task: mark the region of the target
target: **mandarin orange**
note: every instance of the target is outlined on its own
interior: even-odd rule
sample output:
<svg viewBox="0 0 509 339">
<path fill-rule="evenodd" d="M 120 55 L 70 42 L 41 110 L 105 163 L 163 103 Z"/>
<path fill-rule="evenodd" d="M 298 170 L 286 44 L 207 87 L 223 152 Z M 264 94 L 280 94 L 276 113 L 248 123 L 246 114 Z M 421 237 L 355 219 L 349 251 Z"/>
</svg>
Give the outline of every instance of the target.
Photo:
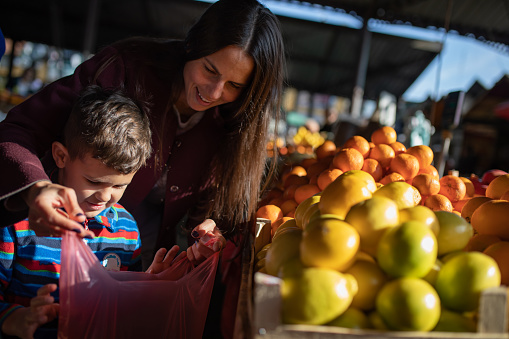
<svg viewBox="0 0 509 339">
<path fill-rule="evenodd" d="M 281 208 L 283 215 L 285 215 L 285 216 L 290 212 L 294 210 L 295 210 L 298 205 L 296 201 L 293 199 L 289 199 L 284 201 L 278 206 Z"/>
<path fill-rule="evenodd" d="M 285 170 L 282 176 L 282 181 L 284 182 L 290 175 L 305 176 L 307 175 L 307 171 L 306 170 L 303 166 L 297 165 L 295 166 L 293 166 Z"/>
<path fill-rule="evenodd" d="M 474 234 L 470 239 L 469 241 L 463 250 L 466 251 L 475 251 L 482 252 L 489 246 L 497 242 L 502 241 L 500 237 L 494 235 L 478 234 Z"/>
<path fill-rule="evenodd" d="M 343 148 L 353 148 L 358 150 L 362 155 L 365 159 L 369 155 L 370 149 L 369 141 L 363 137 L 359 135 L 355 135 L 351 137 L 344 143 Z"/>
<path fill-rule="evenodd" d="M 382 178 L 384 173 L 382 168 L 378 161 L 374 159 L 370 158 L 368 158 L 364 160 L 364 161 L 362 169 L 363 171 L 368 173 L 372 175 L 375 181 L 375 182 L 379 182 Z"/>
<path fill-rule="evenodd" d="M 486 196 L 491 198 L 494 199 L 499 199 L 508 189 L 509 191 L 509 174 L 504 174 L 497 177 L 491 181 L 486 189 Z"/>
<path fill-rule="evenodd" d="M 295 190 L 294 199 L 297 203 L 298 204 L 299 204 L 308 198 L 320 192 L 321 191 L 317 185 L 313 184 L 307 184 L 300 186 Z"/>
<path fill-rule="evenodd" d="M 509 220 L 509 201 L 492 199 L 480 205 L 473 213 L 470 221 L 474 229 L 480 234 L 486 234 L 498 236 L 503 240 L 509 240 L 509 227 L 507 227 L 507 220 Z"/>
<path fill-rule="evenodd" d="M 335 155 L 332 161 L 333 166 L 345 172 L 352 170 L 361 170 L 364 162 L 364 158 L 362 154 L 358 150 L 354 148 L 343 148 Z"/>
<path fill-rule="evenodd" d="M 418 159 L 414 156 L 406 153 L 402 153 L 397 155 L 391 160 L 389 168 L 392 172 L 396 172 L 402 175 L 405 180 L 410 180 L 414 178 L 417 174 L 419 170 L 419 163 Z"/>
<path fill-rule="evenodd" d="M 435 178 L 440 179 L 440 177 L 437 169 L 433 165 L 429 165 L 425 167 L 424 168 L 420 167 L 418 174 L 425 173 L 427 173 L 433 175 Z"/>
<path fill-rule="evenodd" d="M 451 201 L 445 196 L 441 194 L 434 194 L 426 197 L 424 201 L 424 205 L 434 211 L 446 211 L 451 212 L 453 211 L 453 207 Z"/>
<path fill-rule="evenodd" d="M 457 176 L 453 175 L 445 175 L 439 180 L 440 184 L 440 189 L 439 193 L 447 197 L 451 202 L 455 202 L 463 199 L 466 193 L 466 186 L 462 179 Z"/>
<path fill-rule="evenodd" d="M 260 207 L 256 212 L 255 216 L 257 217 L 255 218 L 260 218 L 269 219 L 271 222 L 271 224 L 275 223 L 278 219 L 283 218 L 283 214 L 280 207 L 270 204 L 269 205 L 265 205 Z"/>
<path fill-rule="evenodd" d="M 387 185 L 389 183 L 399 181 L 405 181 L 404 177 L 400 174 L 396 172 L 393 172 L 386 175 L 381 179 L 380 179 L 379 183 L 383 185 Z"/>
<path fill-rule="evenodd" d="M 390 144 L 390 146 L 394 149 L 395 153 L 395 155 L 406 152 L 406 146 L 402 143 L 397 141 Z"/>
<path fill-rule="evenodd" d="M 313 176 L 318 175 L 326 169 L 329 168 L 330 163 L 331 162 L 327 160 L 332 160 L 332 158 L 327 157 L 323 159 L 322 159 L 315 163 L 310 166 L 307 171 L 308 178 L 312 177 Z"/>
<path fill-rule="evenodd" d="M 300 166 L 304 167 L 306 170 L 313 164 L 319 161 L 318 160 L 318 159 L 314 157 L 304 158 L 300 163 Z"/>
<path fill-rule="evenodd" d="M 337 148 L 334 142 L 330 140 L 325 140 L 322 144 L 315 149 L 316 158 L 319 160 L 335 154 L 337 150 Z"/>
<path fill-rule="evenodd" d="M 385 169 L 389 167 L 390 163 L 395 156 L 395 153 L 393 148 L 387 144 L 376 144 L 371 150 L 369 156 L 369 157 L 378 161 L 382 167 L 383 168 Z"/>
<path fill-rule="evenodd" d="M 317 184 L 319 188 L 323 191 L 327 186 L 343 173 L 344 172 L 339 169 L 335 168 L 331 169 L 327 169 L 325 170 L 321 173 L 320 174 L 317 179 Z"/>
<path fill-rule="evenodd" d="M 463 207 L 461 211 L 461 216 L 464 218 L 469 222 L 471 222 L 471 219 L 472 215 L 477 208 L 484 203 L 493 199 L 483 196 L 476 196 L 478 197 L 473 197 L 468 200 Z"/>
<path fill-rule="evenodd" d="M 379 128 L 372 132 L 371 137 L 371 141 L 375 144 L 385 144 L 389 145 L 397 141 L 397 134 L 394 128 L 393 128 L 389 126 L 384 126 L 380 128 Z"/>
<path fill-rule="evenodd" d="M 424 168 L 432 163 L 433 161 L 434 156 L 433 151 L 429 146 L 425 145 L 418 145 L 410 147 L 406 151 L 406 153 L 414 156 L 418 159 L 420 167 L 420 168 Z"/>
<path fill-rule="evenodd" d="M 292 185 L 295 185 L 300 186 L 309 183 L 309 179 L 305 176 L 300 176 L 296 174 L 291 174 L 283 181 L 283 185 L 284 189 L 285 189 Z"/>
<path fill-rule="evenodd" d="M 439 193 L 440 187 L 439 180 L 432 175 L 428 173 L 422 173 L 416 175 L 413 179 L 411 184 L 418 189 L 421 195 L 425 196 Z"/>
<path fill-rule="evenodd" d="M 501 276 L 501 285 L 508 286 L 509 284 L 509 241 L 501 241 L 492 244 L 487 247 L 483 252 L 485 254 L 489 256 L 494 259 L 497 263 L 499 267 Z"/>
</svg>

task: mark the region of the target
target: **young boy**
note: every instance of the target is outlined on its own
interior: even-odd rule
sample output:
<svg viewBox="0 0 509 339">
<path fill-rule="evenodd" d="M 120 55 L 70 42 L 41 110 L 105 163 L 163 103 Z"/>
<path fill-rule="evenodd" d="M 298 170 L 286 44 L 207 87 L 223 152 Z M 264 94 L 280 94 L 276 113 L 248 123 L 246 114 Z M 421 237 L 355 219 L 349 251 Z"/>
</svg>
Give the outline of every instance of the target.
<svg viewBox="0 0 509 339">
<path fill-rule="evenodd" d="M 47 172 L 52 181 L 75 190 L 78 202 L 86 217 L 85 227 L 95 233 L 95 238 L 86 241 L 107 270 L 141 270 L 140 251 L 140 238 L 137 225 L 130 213 L 117 203 L 138 169 L 144 165 L 151 151 L 151 135 L 148 118 L 140 106 L 118 91 L 104 90 L 97 86 L 91 86 L 85 90 L 78 99 L 66 124 L 62 141 L 53 143 L 52 152 L 55 168 Z M 60 272 L 61 237 L 39 237 L 29 228 L 28 219 L 0 229 L 0 327 L 3 335 L 31 337 L 38 328 L 58 318 L 58 281 Z M 52 329 L 56 335 L 56 326 Z"/>
</svg>

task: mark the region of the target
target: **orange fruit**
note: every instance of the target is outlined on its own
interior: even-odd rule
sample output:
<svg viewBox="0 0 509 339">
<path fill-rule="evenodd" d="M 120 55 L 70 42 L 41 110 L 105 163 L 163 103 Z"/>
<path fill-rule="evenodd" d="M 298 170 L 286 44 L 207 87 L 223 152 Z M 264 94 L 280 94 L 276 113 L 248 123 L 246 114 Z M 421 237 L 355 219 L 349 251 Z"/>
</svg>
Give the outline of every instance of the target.
<svg viewBox="0 0 509 339">
<path fill-rule="evenodd" d="M 462 199 L 455 202 L 452 202 L 453 207 L 453 211 L 459 213 L 460 216 L 462 211 L 462 210 L 465 205 L 471 198 L 465 198 L 467 199 Z"/>
<path fill-rule="evenodd" d="M 404 177 L 400 174 L 396 172 L 391 172 L 393 173 L 388 174 L 381 179 L 380 179 L 379 183 L 383 185 L 387 185 L 388 183 L 401 181 L 405 181 Z"/>
<path fill-rule="evenodd" d="M 455 202 L 463 199 L 466 193 L 466 186 L 462 179 L 457 176 L 451 175 L 444 175 L 440 180 L 440 189 L 439 193 L 447 197 L 451 202 Z"/>
<path fill-rule="evenodd" d="M 396 172 L 402 175 L 405 180 L 413 179 L 417 174 L 419 170 L 419 162 L 415 156 L 405 153 L 397 155 L 391 160 L 389 167 L 391 171 Z"/>
<path fill-rule="evenodd" d="M 440 178 L 439 175 L 438 170 L 433 165 L 429 165 L 425 167 L 424 168 L 420 167 L 418 174 L 425 173 L 431 174 L 432 175 L 438 179 Z"/>
<path fill-rule="evenodd" d="M 284 180 L 283 181 L 283 186 L 285 189 L 292 185 L 296 185 L 299 186 L 307 184 L 309 181 L 309 179 L 305 176 L 300 176 L 296 174 L 291 174 Z"/>
<path fill-rule="evenodd" d="M 480 234 L 474 234 L 470 239 L 469 241 L 463 250 L 466 251 L 475 251 L 482 252 L 489 246 L 494 243 L 502 241 L 500 237 L 494 235 Z"/>
<path fill-rule="evenodd" d="M 386 144 L 388 145 L 397 141 L 397 134 L 394 128 L 393 128 L 389 126 L 384 126 L 372 132 L 371 136 L 371 140 L 375 145 L 380 144 Z"/>
<path fill-rule="evenodd" d="M 441 194 L 435 194 L 428 196 L 424 201 L 424 206 L 428 207 L 434 211 L 446 211 L 451 212 L 453 211 L 453 207 L 451 201 L 445 196 Z"/>
<path fill-rule="evenodd" d="M 475 230 L 480 234 L 487 234 L 499 236 L 503 240 L 509 240 L 509 227 L 507 227 L 507 220 L 509 220 L 509 201 L 493 199 L 482 204 L 473 212 L 470 222 Z"/>
<path fill-rule="evenodd" d="M 370 146 L 368 140 L 363 137 L 359 135 L 355 135 L 351 137 L 344 143 L 343 148 L 353 148 L 358 150 L 363 156 L 365 158 L 369 155 L 370 151 Z"/>
<path fill-rule="evenodd" d="M 362 171 L 366 172 L 372 175 L 375 181 L 375 182 L 379 182 L 381 178 L 382 180 L 383 174 L 383 170 L 381 166 L 377 160 L 370 158 L 366 158 L 368 159 L 365 159 L 363 164 Z"/>
<path fill-rule="evenodd" d="M 395 153 L 395 155 L 406 152 L 407 149 L 405 145 L 400 142 L 397 141 L 390 144 L 390 146 L 394 149 Z"/>
<path fill-rule="evenodd" d="M 509 174 L 505 174 L 497 177 L 491 181 L 486 189 L 486 196 L 491 198 L 494 199 L 499 199 L 508 189 L 509 191 Z"/>
<path fill-rule="evenodd" d="M 369 157 L 370 158 L 377 160 L 384 169 L 389 167 L 390 164 L 392 160 L 395 156 L 395 153 L 393 148 L 387 144 L 376 144 L 371 150 Z"/>
<path fill-rule="evenodd" d="M 294 199 L 295 191 L 299 186 L 300 185 L 294 184 L 285 188 L 285 189 L 282 196 L 283 199 L 286 200 Z"/>
<path fill-rule="evenodd" d="M 499 199 L 502 200 L 509 200 L 509 190 L 504 193 L 502 195 Z"/>
<path fill-rule="evenodd" d="M 488 201 L 492 200 L 493 199 L 483 196 L 477 196 L 472 198 L 471 198 L 467 201 L 463 207 L 461 212 L 461 216 L 467 220 L 469 222 L 471 222 L 471 219 L 472 215 L 477 208 L 482 204 Z"/>
<path fill-rule="evenodd" d="M 322 159 L 335 154 L 337 150 L 337 148 L 334 142 L 330 140 L 325 140 L 322 144 L 315 149 L 315 153 L 318 160 Z"/>
<path fill-rule="evenodd" d="M 475 187 L 473 183 L 469 178 L 463 177 L 460 176 L 460 179 L 465 183 L 466 189 L 466 197 L 473 197 L 475 194 Z"/>
<path fill-rule="evenodd" d="M 296 188 L 294 198 L 298 205 L 299 204 L 308 198 L 320 192 L 321 191 L 317 185 L 313 184 L 306 184 Z"/>
<path fill-rule="evenodd" d="M 344 172 L 339 169 L 335 168 L 331 169 L 327 169 L 325 170 L 321 173 L 320 174 L 317 179 L 317 184 L 319 188 L 319 189 L 323 191 L 327 186 L 343 173 Z"/>
<path fill-rule="evenodd" d="M 313 157 L 303 159 L 300 163 L 300 166 L 304 167 L 306 170 L 313 164 L 317 162 L 318 162 L 317 158 Z"/>
<path fill-rule="evenodd" d="M 285 182 L 285 181 L 289 176 L 293 174 L 299 176 L 306 176 L 307 174 L 307 172 L 305 168 L 299 165 L 297 165 L 290 168 L 286 171 L 285 172 L 282 177 L 282 181 Z"/>
<path fill-rule="evenodd" d="M 364 162 L 364 158 L 362 154 L 358 150 L 354 148 L 344 148 L 338 152 L 334 157 L 332 161 L 333 166 L 345 172 L 352 170 L 361 170 Z"/>
<path fill-rule="evenodd" d="M 285 215 L 285 216 L 290 212 L 295 210 L 298 205 L 296 201 L 293 199 L 290 199 L 283 201 L 279 206 L 282 211 L 283 215 Z"/>
<path fill-rule="evenodd" d="M 483 252 L 494 259 L 497 263 L 499 267 L 501 275 L 501 285 L 505 285 L 505 286 L 509 285 L 509 242 L 505 241 L 501 241 L 496 243 L 489 245 Z"/>
<path fill-rule="evenodd" d="M 421 194 L 425 196 L 439 193 L 440 187 L 439 180 L 432 175 L 428 173 L 422 173 L 415 176 L 412 181 L 412 185 L 418 189 Z"/>
<path fill-rule="evenodd" d="M 276 222 L 278 219 L 283 218 L 283 214 L 281 208 L 275 205 L 272 205 L 268 204 L 270 205 L 265 205 L 260 207 L 255 214 L 256 218 L 260 218 L 269 219 L 271 222 L 271 224 Z"/>
<path fill-rule="evenodd" d="M 276 198 L 279 198 L 283 196 L 283 192 L 281 189 L 277 188 L 273 188 L 263 193 L 262 198 L 259 203 L 259 206 L 265 205 L 269 203 L 272 200 Z"/>
<path fill-rule="evenodd" d="M 431 165 L 434 155 L 432 150 L 429 146 L 423 145 L 416 145 L 418 146 L 413 146 L 407 149 L 406 153 L 414 156 L 418 159 L 420 167 L 423 168 L 427 166 Z"/>
</svg>

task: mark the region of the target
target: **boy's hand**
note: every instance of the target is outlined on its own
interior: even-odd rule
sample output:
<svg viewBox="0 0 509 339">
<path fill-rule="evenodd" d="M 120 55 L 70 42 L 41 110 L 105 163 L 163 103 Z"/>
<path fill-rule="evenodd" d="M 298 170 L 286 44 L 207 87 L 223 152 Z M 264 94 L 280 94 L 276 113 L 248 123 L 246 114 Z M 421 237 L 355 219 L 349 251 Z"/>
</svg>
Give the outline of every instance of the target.
<svg viewBox="0 0 509 339">
<path fill-rule="evenodd" d="M 191 234 L 193 238 L 198 239 L 195 243 L 187 249 L 187 255 L 189 260 L 195 265 L 199 264 L 215 253 L 223 248 L 226 244 L 226 240 L 217 226 L 214 221 L 210 219 L 207 219 L 203 222 L 194 228 Z"/>
<path fill-rule="evenodd" d="M 94 234 L 90 231 L 86 231 L 79 223 L 84 222 L 86 218 L 78 204 L 76 194 L 73 189 L 46 181 L 36 183 L 26 190 L 25 201 L 29 208 L 29 224 L 31 229 L 33 229 L 38 236 L 61 236 L 63 231 L 68 230 L 74 231 L 82 237 L 88 236 L 93 238 Z M 63 212 L 63 208 L 67 213 Z"/>
<path fill-rule="evenodd" d="M 179 246 L 175 245 L 168 251 L 164 248 L 159 249 L 156 253 L 153 261 L 149 268 L 147 269 L 146 273 L 156 274 L 161 272 L 165 270 L 170 267 L 174 262 L 178 262 L 181 259 L 186 256 L 186 252 L 182 252 L 177 256 L 179 250 Z"/>
<path fill-rule="evenodd" d="M 26 339 L 31 339 L 39 326 L 52 321 L 57 318 L 59 311 L 59 304 L 54 303 L 54 298 L 49 294 L 57 289 L 57 284 L 47 284 L 40 288 L 37 293 L 37 296 L 31 299 L 30 307 L 20 308 L 13 311 L 5 320 L 2 327 L 2 332 L 7 335 L 11 335 Z"/>
</svg>

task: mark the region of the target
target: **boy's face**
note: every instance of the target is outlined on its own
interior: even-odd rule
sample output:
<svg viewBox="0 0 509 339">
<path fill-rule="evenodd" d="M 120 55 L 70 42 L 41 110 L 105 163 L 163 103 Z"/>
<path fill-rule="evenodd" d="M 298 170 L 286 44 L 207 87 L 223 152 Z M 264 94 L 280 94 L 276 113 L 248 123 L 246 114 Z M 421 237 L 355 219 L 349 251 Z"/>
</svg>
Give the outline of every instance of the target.
<svg viewBox="0 0 509 339">
<path fill-rule="evenodd" d="M 116 170 L 108 167 L 99 160 L 95 159 L 89 153 L 83 159 L 77 158 L 72 161 L 68 155 L 63 158 L 57 157 L 56 162 L 59 169 L 59 184 L 75 189 L 79 205 L 83 210 L 87 218 L 93 218 L 106 208 L 110 207 L 119 201 L 128 185 L 131 182 L 135 172 L 126 175 L 122 174 Z"/>
</svg>

